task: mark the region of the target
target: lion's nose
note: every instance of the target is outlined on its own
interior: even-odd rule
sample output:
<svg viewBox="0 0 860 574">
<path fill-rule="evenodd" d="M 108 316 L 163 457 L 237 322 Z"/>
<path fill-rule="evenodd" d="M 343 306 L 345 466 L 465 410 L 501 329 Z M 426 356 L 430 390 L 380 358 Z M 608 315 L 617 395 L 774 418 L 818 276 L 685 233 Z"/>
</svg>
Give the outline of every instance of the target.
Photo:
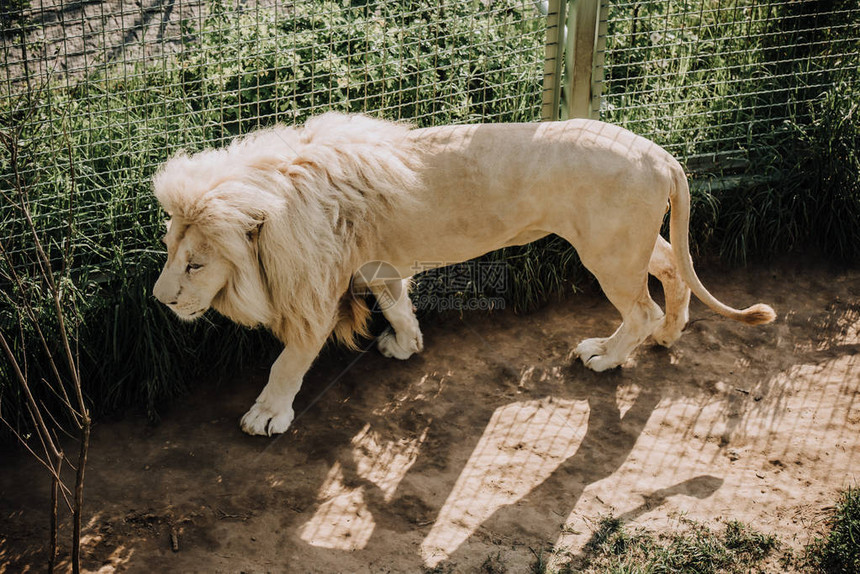
<svg viewBox="0 0 860 574">
<path fill-rule="evenodd" d="M 175 305 L 178 301 L 174 300 L 174 295 L 168 292 L 161 277 L 160 276 L 153 287 L 153 296 L 161 302 L 170 305 Z"/>
</svg>

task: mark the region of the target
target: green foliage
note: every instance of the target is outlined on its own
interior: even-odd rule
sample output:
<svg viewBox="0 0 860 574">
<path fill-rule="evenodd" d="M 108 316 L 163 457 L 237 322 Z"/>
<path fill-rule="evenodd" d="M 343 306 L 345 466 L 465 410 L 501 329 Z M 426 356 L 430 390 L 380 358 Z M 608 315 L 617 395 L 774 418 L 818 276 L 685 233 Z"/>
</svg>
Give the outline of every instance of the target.
<svg viewBox="0 0 860 574">
<path fill-rule="evenodd" d="M 860 572 L 860 488 L 854 487 L 843 492 L 829 522 L 830 532 L 822 538 L 817 538 L 806 550 L 806 558 L 809 565 L 818 571 L 828 574 L 847 574 Z"/>
<path fill-rule="evenodd" d="M 860 159 L 857 152 L 860 141 L 860 125 L 857 121 L 860 86 L 842 82 L 813 102 L 806 116 L 781 122 L 763 142 L 765 146 L 753 154 L 751 169 L 765 177 L 751 180 L 749 185 L 723 191 L 716 199 L 719 205 L 717 223 L 711 233 L 710 242 L 725 257 L 734 261 L 744 261 L 751 256 L 764 256 L 794 251 L 812 250 L 842 261 L 860 261 Z"/>
<path fill-rule="evenodd" d="M 20 25 L 26 18 L 25 13 L 30 8 L 31 0 L 0 0 L 0 24 L 4 28 L 0 33 L 4 33 L 13 29 L 16 25 Z"/>
<path fill-rule="evenodd" d="M 277 121 L 300 123 L 313 114 L 330 108 L 352 112 L 374 111 L 388 117 L 408 119 L 421 125 L 498 119 L 503 121 L 534 120 L 539 113 L 539 103 L 533 97 L 541 91 L 537 40 L 543 32 L 539 21 L 523 18 L 521 3 L 509 1 L 494 5 L 492 12 L 482 12 L 481 5 L 473 2 L 443 3 L 431 10 L 419 2 L 371 2 L 357 6 L 329 0 L 295 3 L 283 15 L 271 10 L 242 13 L 225 11 L 220 0 L 216 1 L 196 47 L 182 52 L 178 62 L 183 101 L 196 111 L 218 110 L 216 140 Z"/>
<path fill-rule="evenodd" d="M 728 522 L 722 535 L 703 525 L 688 521 L 682 530 L 656 538 L 642 529 L 630 533 L 616 516 L 608 516 L 601 519 L 591 539 L 585 547 L 585 554 L 581 559 L 584 572 L 620 574 L 679 574 L 740 573 L 753 571 L 767 559 L 778 546 L 778 541 L 774 536 L 761 534 L 736 521 Z"/>
</svg>

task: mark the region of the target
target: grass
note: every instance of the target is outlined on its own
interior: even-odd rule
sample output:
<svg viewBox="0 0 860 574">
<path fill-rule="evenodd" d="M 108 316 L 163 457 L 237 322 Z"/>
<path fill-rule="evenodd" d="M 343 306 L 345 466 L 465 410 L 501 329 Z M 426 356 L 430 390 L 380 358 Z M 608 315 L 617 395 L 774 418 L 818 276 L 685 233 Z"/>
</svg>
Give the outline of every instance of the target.
<svg viewBox="0 0 860 574">
<path fill-rule="evenodd" d="M 684 3 L 623 4 L 610 16 L 607 79 L 602 117 L 657 141 L 686 163 L 693 178 L 693 243 L 696 249 L 738 264 L 796 250 L 814 250 L 839 261 L 860 261 L 858 226 L 860 207 L 857 104 L 860 39 L 846 25 L 846 10 L 856 9 L 856 3 L 840 0 L 829 2 L 707 2 L 691 7 Z"/>
<path fill-rule="evenodd" d="M 573 572 L 611 574 L 695 574 L 756 572 L 774 558 L 780 544 L 775 536 L 762 534 L 736 521 L 728 522 L 721 532 L 704 525 L 684 519 L 679 530 L 666 534 L 653 534 L 643 529 L 629 530 L 618 517 L 609 516 L 602 517 L 583 553 L 562 568 L 559 572 Z"/>
<path fill-rule="evenodd" d="M 17 161 L 42 238 L 57 261 L 61 259 L 66 212 L 75 212 L 68 280 L 80 313 L 79 341 L 88 398 L 95 414 L 139 404 L 156 419 L 158 405 L 185 391 L 195 375 L 233 368 L 276 347 L 267 333 L 243 331 L 216 317 L 192 326 L 178 323 L 148 295 L 163 259 L 161 214 L 151 194 L 148 181 L 159 163 L 177 149 L 220 145 L 236 135 L 277 122 L 296 123 L 324 110 L 365 111 L 426 125 L 441 123 L 535 121 L 540 117 L 543 25 L 530 1 L 421 3 L 409 1 L 344 3 L 329 0 L 295 3 L 287 9 L 234 11 L 220 0 L 213 0 L 203 17 L 180 22 L 182 49 L 147 66 L 133 63 L 93 65 L 88 76 L 69 79 L 31 77 L 31 91 L 0 98 L 0 126 L 21 127 L 21 149 Z M 620 4 L 612 8 L 604 117 L 655 139 L 693 166 L 693 250 L 737 262 L 812 249 L 840 261 L 860 262 L 860 179 L 857 64 L 858 41 L 838 18 L 852 4 L 839 0 L 818 16 L 815 2 L 756 4 L 749 13 L 715 1 L 702 3 L 702 12 L 686 13 L 676 7 L 664 14 L 661 3 Z M 557 237 L 549 237 L 530 245 L 488 254 L 483 260 L 504 263 L 507 281 L 498 293 L 467 284 L 458 296 L 503 296 L 508 307 L 527 311 L 590 280 L 571 247 Z M 0 201 L 0 215 L 7 247 L 15 252 L 15 267 L 26 270 L 34 260 L 15 207 Z M 14 335 L 16 350 L 25 355 L 38 347 L 29 328 L 18 319 L 14 297 L 42 295 L 3 292 L 9 296 L 0 309 L 0 328 Z M 0 414 L 19 421 L 21 399 L 0 361 Z M 418 281 L 416 297 L 444 287 L 457 268 Z M 0 190 L 12 190 L 14 175 L 10 156 L 0 156 Z M 36 352 L 28 364 L 34 378 L 45 368 Z M 26 11 L 17 10 L 13 25 L 26 24 Z M 7 286 L 9 271 L 0 265 L 0 283 Z M 27 37 L 11 34 L 9 43 Z M 738 183 L 725 186 L 727 175 Z"/>
<path fill-rule="evenodd" d="M 590 539 L 580 554 L 568 559 L 570 552 L 556 550 L 552 555 L 557 566 L 549 567 L 550 556 L 540 556 L 541 573 L 573 574 L 736 574 L 758 572 L 845 574 L 860 572 L 860 488 L 850 487 L 842 492 L 825 525 L 824 532 L 814 537 L 811 543 L 801 550 L 793 550 L 782 543 L 776 535 L 763 533 L 736 520 L 728 520 L 721 529 L 681 518 L 676 528 L 669 532 L 655 533 L 642 528 L 632 529 L 614 514 L 600 517 Z"/>
<path fill-rule="evenodd" d="M 850 574 L 860 572 L 860 488 L 853 487 L 843 492 L 831 516 L 828 524 L 829 532 L 822 537 L 817 538 L 806 549 L 806 563 L 812 568 L 825 574 Z"/>
</svg>

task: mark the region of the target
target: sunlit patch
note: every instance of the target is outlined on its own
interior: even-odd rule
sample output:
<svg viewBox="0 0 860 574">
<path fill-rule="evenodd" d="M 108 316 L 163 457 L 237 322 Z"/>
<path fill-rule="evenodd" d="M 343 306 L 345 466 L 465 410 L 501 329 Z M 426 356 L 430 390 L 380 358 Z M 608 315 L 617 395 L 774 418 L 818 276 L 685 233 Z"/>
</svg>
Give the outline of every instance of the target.
<svg viewBox="0 0 860 574">
<path fill-rule="evenodd" d="M 804 512 L 819 505 L 824 493 L 853 484 L 860 453 L 860 356 L 850 352 L 830 359 L 829 354 L 813 355 L 819 361 L 792 365 L 781 372 L 741 383 L 742 378 L 713 382 L 713 389 L 701 394 L 688 392 L 666 396 L 654 407 L 620 468 L 607 469 L 603 478 L 585 485 L 553 547 L 580 554 L 596 528 L 595 518 L 610 512 L 632 526 L 643 526 L 656 531 L 673 528 L 672 517 L 682 514 L 688 519 L 707 523 L 718 515 L 749 523 L 761 522 L 764 515 L 768 529 L 799 541 L 805 535 Z M 853 337 L 852 323 L 841 324 L 839 336 Z M 624 413 L 624 404 L 622 386 L 615 395 L 620 410 Z"/>
<path fill-rule="evenodd" d="M 618 406 L 619 414 L 619 418 L 623 419 L 626 414 L 635 403 L 641 392 L 641 387 L 634 383 L 631 384 L 619 385 L 616 391 L 616 402 Z"/>
<path fill-rule="evenodd" d="M 314 516 L 300 529 L 301 539 L 314 546 L 342 550 L 355 550 L 364 548 L 369 540 L 375 527 L 375 521 L 365 501 L 366 485 L 354 486 L 347 485 L 341 464 L 337 461 L 331 469 L 317 497 L 322 501 Z M 358 476 L 371 483 L 381 491 L 386 502 L 391 501 L 398 486 L 416 460 L 421 446 L 426 437 L 429 427 L 425 427 L 419 437 L 394 441 L 385 440 L 367 424 L 352 440 L 353 451 L 352 456 Z"/>
<path fill-rule="evenodd" d="M 433 567 L 451 555 L 477 528 L 500 508 L 517 502 L 548 478 L 564 461 L 574 455 L 586 433 L 589 410 L 587 401 L 578 401 L 545 399 L 511 404 L 496 410 L 440 512 L 436 522 L 421 546 L 422 557 L 427 567 Z"/>
<path fill-rule="evenodd" d="M 417 458 L 420 446 L 425 440 L 429 427 L 424 429 L 419 438 L 415 439 L 402 439 L 396 442 L 386 441 L 381 438 L 378 433 L 370 430 L 370 425 L 366 425 L 352 440 L 354 450 L 353 455 L 356 461 L 357 472 L 360 476 L 376 485 L 382 491 L 385 502 L 390 502 L 395 492 L 397 487 Z"/>
<path fill-rule="evenodd" d="M 103 536 L 96 530 L 102 518 L 102 513 L 96 513 L 90 518 L 84 526 L 81 538 L 81 546 L 85 548 L 88 547 L 93 547 L 102 542 Z"/>
<path fill-rule="evenodd" d="M 120 545 L 112 552 L 108 558 L 104 560 L 102 565 L 99 569 L 95 571 L 95 574 L 111 574 L 118 572 L 125 571 L 129 564 L 134 553 L 133 549 L 127 548 L 123 545 Z"/>
<path fill-rule="evenodd" d="M 319 498 L 323 501 L 312 518 L 299 530 L 301 539 L 313 546 L 342 550 L 357 550 L 365 547 L 373 532 L 375 522 L 364 500 L 364 487 L 350 487 L 344 484 L 344 477 L 340 463 L 336 462 L 331 469 L 321 489 Z"/>
<path fill-rule="evenodd" d="M 816 364 L 803 364 L 795 365 L 750 391 L 761 399 L 754 402 L 751 411 L 738 426 L 732 438 L 735 445 L 742 446 L 754 445 L 772 457 L 790 460 L 806 455 L 816 458 L 829 448 L 839 449 L 842 442 L 854 443 L 852 433 L 847 424 L 860 420 L 860 402 L 854 400 L 860 387 L 860 357 L 850 354 Z M 850 469 L 832 466 L 832 472 L 850 474 Z M 830 465 L 836 465 L 838 457 L 827 458 Z M 822 459 L 816 464 L 825 464 Z"/>
<path fill-rule="evenodd" d="M 850 307 L 841 314 L 837 316 L 836 323 L 837 332 L 830 342 L 830 346 L 841 345 L 853 345 L 860 344 L 860 306 L 855 305 Z"/>
<path fill-rule="evenodd" d="M 562 366 L 553 366 L 548 368 L 538 367 L 533 365 L 524 368 L 520 374 L 518 388 L 523 389 L 528 389 L 533 387 L 535 383 L 539 382 L 544 383 L 551 380 L 559 380 L 564 377 Z"/>
<path fill-rule="evenodd" d="M 409 385 L 403 390 L 397 393 L 392 400 L 384 403 L 381 407 L 374 409 L 373 414 L 377 416 L 387 416 L 395 414 L 402 405 L 407 404 L 424 401 L 432 401 L 439 397 L 453 373 L 449 370 L 444 372 L 433 371 L 425 374 L 415 383 Z"/>
</svg>

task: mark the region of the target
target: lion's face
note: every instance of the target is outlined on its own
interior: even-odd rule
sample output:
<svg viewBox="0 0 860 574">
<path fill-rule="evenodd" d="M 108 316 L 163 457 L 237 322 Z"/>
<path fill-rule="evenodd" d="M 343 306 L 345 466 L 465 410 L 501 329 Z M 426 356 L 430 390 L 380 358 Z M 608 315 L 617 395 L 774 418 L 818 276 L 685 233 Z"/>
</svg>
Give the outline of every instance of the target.
<svg viewBox="0 0 860 574">
<path fill-rule="evenodd" d="M 206 240 L 195 225 L 188 225 L 175 218 L 168 222 L 168 230 L 163 240 L 168 250 L 168 259 L 153 289 L 154 296 L 173 310 L 182 319 L 191 321 L 201 317 L 211 305 L 213 300 L 228 282 L 231 268 L 229 264 Z"/>
</svg>

